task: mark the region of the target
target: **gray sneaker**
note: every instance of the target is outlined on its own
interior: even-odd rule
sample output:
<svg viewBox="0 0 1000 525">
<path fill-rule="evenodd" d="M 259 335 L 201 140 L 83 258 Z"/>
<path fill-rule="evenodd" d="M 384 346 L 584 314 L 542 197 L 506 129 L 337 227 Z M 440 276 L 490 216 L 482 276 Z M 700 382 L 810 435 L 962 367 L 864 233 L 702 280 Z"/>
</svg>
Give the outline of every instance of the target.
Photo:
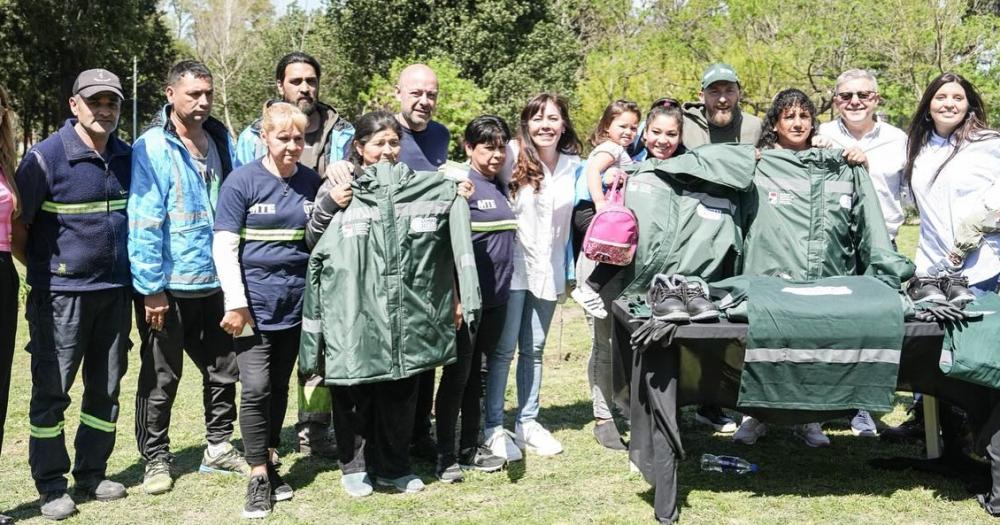
<svg viewBox="0 0 1000 525">
<path fill-rule="evenodd" d="M 173 481 L 170 469 L 171 463 L 169 458 L 165 457 L 160 457 L 149 461 L 146 465 L 142 486 L 144 492 L 151 495 L 157 495 L 165 493 L 172 489 Z"/>
<path fill-rule="evenodd" d="M 341 482 L 342 486 L 349 496 L 357 498 L 369 496 L 373 492 L 373 488 L 369 476 L 366 472 L 359 472 L 355 473 L 342 475 Z"/>
<path fill-rule="evenodd" d="M 67 492 L 63 491 L 59 492 L 53 492 L 42 494 L 39 499 L 42 517 L 52 520 L 60 520 L 68 518 L 77 512 L 76 504 Z"/>
<path fill-rule="evenodd" d="M 413 474 L 409 474 L 396 478 L 390 478 L 376 477 L 378 486 L 392 487 L 399 492 L 404 493 L 415 493 L 424 490 L 425 486 L 420 478 Z"/>
<path fill-rule="evenodd" d="M 75 491 L 98 501 L 111 501 L 124 498 L 127 494 L 126 487 L 122 484 L 108 479 L 104 479 L 94 484 L 85 482 L 83 483 L 78 482 L 75 487 Z"/>
<path fill-rule="evenodd" d="M 245 475 L 249 475 L 251 470 L 244 458 L 241 452 L 234 448 L 230 443 L 226 451 L 216 456 L 210 456 L 207 447 L 204 453 L 202 462 L 199 468 L 199 472 L 204 473 L 235 473 Z"/>
</svg>

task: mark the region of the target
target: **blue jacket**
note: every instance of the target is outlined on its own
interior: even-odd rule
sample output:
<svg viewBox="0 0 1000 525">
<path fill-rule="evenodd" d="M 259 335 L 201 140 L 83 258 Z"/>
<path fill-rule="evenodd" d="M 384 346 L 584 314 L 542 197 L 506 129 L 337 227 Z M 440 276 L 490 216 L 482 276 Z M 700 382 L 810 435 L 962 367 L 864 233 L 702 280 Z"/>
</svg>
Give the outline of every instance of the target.
<svg viewBox="0 0 1000 525">
<path fill-rule="evenodd" d="M 130 159 L 131 147 L 113 135 L 109 138 L 105 158 L 83 143 L 74 128 L 77 119 L 69 119 L 58 131 L 33 147 L 23 158 L 15 174 L 16 182 L 20 192 L 22 211 L 20 220 L 29 226 L 27 242 L 27 281 L 33 288 L 58 292 L 80 292 L 129 286 L 130 282 L 126 243 L 128 223 L 125 208 L 131 170 Z"/>
<path fill-rule="evenodd" d="M 315 111 L 322 113 L 324 117 L 322 134 L 319 141 L 312 146 L 316 148 L 321 152 L 317 156 L 316 165 L 308 166 L 323 177 L 327 164 L 345 159 L 345 151 L 354 136 L 355 129 L 348 121 L 339 116 L 335 109 L 318 101 Z M 236 147 L 236 157 L 240 165 L 247 164 L 265 155 L 265 147 L 260 137 L 261 119 L 257 119 L 251 124 L 239 135 Z"/>
<path fill-rule="evenodd" d="M 222 180 L 207 182 L 200 174 L 169 118 L 171 106 L 166 105 L 157 119 L 133 145 L 132 177 L 131 190 L 127 207 L 129 219 L 128 249 L 134 289 L 140 294 L 152 295 L 168 290 L 196 292 L 220 287 L 212 257 L 212 232 L 215 205 Z M 222 162 L 222 178 L 238 166 L 232 142 L 224 125 L 214 118 L 210 118 L 202 125 L 215 144 Z"/>
</svg>

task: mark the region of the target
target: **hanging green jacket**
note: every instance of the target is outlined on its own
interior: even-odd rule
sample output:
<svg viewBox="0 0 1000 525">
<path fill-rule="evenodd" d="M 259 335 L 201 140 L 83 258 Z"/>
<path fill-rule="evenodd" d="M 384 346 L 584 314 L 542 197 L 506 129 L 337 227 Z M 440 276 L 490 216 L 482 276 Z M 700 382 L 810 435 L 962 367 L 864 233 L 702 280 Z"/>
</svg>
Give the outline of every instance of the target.
<svg viewBox="0 0 1000 525">
<path fill-rule="evenodd" d="M 346 385 L 401 379 L 456 360 L 453 296 L 456 274 L 460 291 L 464 322 L 474 324 L 480 308 L 480 294 L 471 239 L 468 205 L 456 195 L 456 183 L 437 172 L 413 172 L 403 164 L 381 163 L 368 168 L 352 183 L 353 199 L 347 208 L 335 214 L 310 256 L 304 305 L 299 364 L 300 373 L 322 375 L 327 384 Z"/>
<path fill-rule="evenodd" d="M 834 276 L 863 274 L 874 276 L 896 285 L 913 275 L 914 263 L 893 249 L 875 191 L 865 169 L 860 166 L 848 166 L 840 149 L 814 149 L 800 151 L 774 149 L 762 151 L 754 179 L 755 189 L 746 193 L 740 207 L 746 229 L 742 274 L 784 276 L 797 280 L 810 280 Z"/>
<path fill-rule="evenodd" d="M 733 275 L 737 268 L 742 244 L 741 216 L 738 209 L 739 193 L 751 186 L 755 162 L 754 147 L 750 145 L 705 145 L 698 149 L 666 160 L 649 159 L 638 165 L 629 179 L 624 203 L 636 214 L 638 225 L 638 244 L 633 263 L 625 269 L 626 293 L 645 293 L 655 273 L 671 273 L 702 277 L 710 282 Z"/>
</svg>

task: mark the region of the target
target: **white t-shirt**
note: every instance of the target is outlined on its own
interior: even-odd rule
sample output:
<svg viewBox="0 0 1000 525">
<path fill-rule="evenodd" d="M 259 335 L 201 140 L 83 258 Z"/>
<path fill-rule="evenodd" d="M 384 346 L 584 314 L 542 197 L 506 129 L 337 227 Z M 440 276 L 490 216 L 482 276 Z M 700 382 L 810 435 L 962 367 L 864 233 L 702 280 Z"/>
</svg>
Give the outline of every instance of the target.
<svg viewBox="0 0 1000 525">
<path fill-rule="evenodd" d="M 598 155 L 605 154 L 610 155 L 614 160 L 610 167 L 616 167 L 621 168 L 634 163 L 625 148 L 618 144 L 610 141 L 604 141 L 592 150 L 587 159 L 589 161 L 595 159 Z"/>
<path fill-rule="evenodd" d="M 1000 210 L 1000 134 L 991 131 L 985 139 L 965 144 L 935 178 L 934 174 L 955 148 L 954 137 L 948 140 L 933 133 L 914 161 L 911 184 L 921 219 L 918 250 L 915 262 L 917 274 L 926 274 L 929 268 L 946 257 L 953 247 L 955 231 L 964 218 L 985 208 Z M 961 272 L 973 284 L 984 281 L 1000 273 L 1000 234 L 987 234 L 981 247 L 969 254 Z"/>
<path fill-rule="evenodd" d="M 527 290 L 539 299 L 555 301 L 566 291 L 566 247 L 571 231 L 571 219 L 574 202 L 574 189 L 581 160 L 579 156 L 560 154 L 555 170 L 551 171 L 543 164 L 544 177 L 537 193 L 531 185 L 522 186 L 511 198 L 511 207 L 517 220 L 517 241 L 514 246 L 511 290 Z M 508 143 L 507 162 L 501 176 L 504 181 L 510 181 L 519 150 L 515 141 Z"/>
<path fill-rule="evenodd" d="M 841 118 L 820 125 L 819 134 L 832 140 L 839 146 L 846 149 L 857 145 L 866 155 L 868 160 L 868 171 L 878 198 L 890 237 L 895 238 L 899 228 L 904 221 L 905 217 L 900 200 L 900 194 L 903 183 L 902 173 L 906 160 L 907 135 L 902 130 L 884 122 L 876 122 L 874 128 L 859 140 L 854 138 L 843 123 Z"/>
</svg>

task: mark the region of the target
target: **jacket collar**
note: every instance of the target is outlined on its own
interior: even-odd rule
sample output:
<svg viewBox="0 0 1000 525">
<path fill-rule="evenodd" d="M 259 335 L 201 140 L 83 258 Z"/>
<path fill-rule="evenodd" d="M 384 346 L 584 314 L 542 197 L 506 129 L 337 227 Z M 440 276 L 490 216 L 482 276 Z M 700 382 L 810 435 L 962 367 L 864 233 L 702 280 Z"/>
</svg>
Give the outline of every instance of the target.
<svg viewBox="0 0 1000 525">
<path fill-rule="evenodd" d="M 76 132 L 75 127 L 78 119 L 71 118 L 66 120 L 63 126 L 58 130 L 58 134 L 62 142 L 68 161 L 72 163 L 88 159 L 95 159 L 104 160 L 100 154 L 85 144 Z M 128 146 L 116 136 L 113 132 L 109 137 L 107 145 L 108 160 L 114 157 L 128 154 L 129 150 Z"/>
<path fill-rule="evenodd" d="M 233 170 L 228 130 L 222 122 L 210 116 L 203 124 L 203 129 L 215 144 L 222 162 L 223 177 L 227 175 Z M 162 127 L 168 138 L 173 139 L 183 148 L 183 144 L 170 117 L 172 110 L 172 104 L 165 104 L 155 120 L 151 123 L 151 127 Z"/>
</svg>

